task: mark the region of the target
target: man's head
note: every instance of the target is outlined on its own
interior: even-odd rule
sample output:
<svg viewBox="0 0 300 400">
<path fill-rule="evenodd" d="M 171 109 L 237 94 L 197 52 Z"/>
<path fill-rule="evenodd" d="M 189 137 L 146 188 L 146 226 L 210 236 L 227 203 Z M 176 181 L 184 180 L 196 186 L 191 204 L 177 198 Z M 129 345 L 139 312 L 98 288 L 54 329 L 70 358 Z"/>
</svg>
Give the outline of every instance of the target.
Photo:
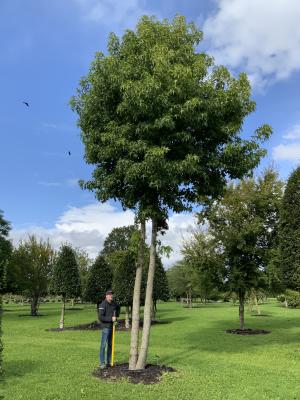
<svg viewBox="0 0 300 400">
<path fill-rule="evenodd" d="M 109 303 L 110 302 L 113 300 L 113 294 L 112 290 L 107 290 L 106 293 L 106 299 Z"/>
</svg>

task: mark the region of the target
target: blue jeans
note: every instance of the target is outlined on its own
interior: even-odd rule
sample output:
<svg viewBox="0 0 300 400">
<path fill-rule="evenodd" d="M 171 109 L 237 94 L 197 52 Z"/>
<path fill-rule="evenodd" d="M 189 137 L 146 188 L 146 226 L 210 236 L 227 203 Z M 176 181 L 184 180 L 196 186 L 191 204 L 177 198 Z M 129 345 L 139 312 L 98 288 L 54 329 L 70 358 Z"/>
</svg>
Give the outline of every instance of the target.
<svg viewBox="0 0 300 400">
<path fill-rule="evenodd" d="M 106 345 L 107 343 L 107 359 L 106 357 L 107 362 L 106 364 L 109 365 L 110 365 L 111 361 L 112 347 L 112 328 L 110 328 L 104 327 L 102 331 L 101 343 L 100 350 L 100 362 L 101 364 L 105 364 L 105 354 Z"/>
</svg>

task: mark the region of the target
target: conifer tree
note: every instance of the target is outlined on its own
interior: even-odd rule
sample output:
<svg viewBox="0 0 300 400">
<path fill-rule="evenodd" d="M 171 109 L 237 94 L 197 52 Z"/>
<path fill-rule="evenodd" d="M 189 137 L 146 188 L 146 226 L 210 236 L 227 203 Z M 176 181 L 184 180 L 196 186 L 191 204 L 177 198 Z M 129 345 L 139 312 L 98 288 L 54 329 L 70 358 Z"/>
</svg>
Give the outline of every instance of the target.
<svg viewBox="0 0 300 400">
<path fill-rule="evenodd" d="M 53 274 L 53 288 L 56 294 L 60 295 L 62 298 L 62 305 L 60 323 L 59 327 L 62 329 L 64 328 L 65 311 L 65 304 L 67 299 L 76 297 L 80 295 L 81 293 L 80 279 L 79 270 L 76 258 L 76 253 L 73 248 L 69 245 L 63 244 L 60 249 L 55 262 Z"/>
</svg>

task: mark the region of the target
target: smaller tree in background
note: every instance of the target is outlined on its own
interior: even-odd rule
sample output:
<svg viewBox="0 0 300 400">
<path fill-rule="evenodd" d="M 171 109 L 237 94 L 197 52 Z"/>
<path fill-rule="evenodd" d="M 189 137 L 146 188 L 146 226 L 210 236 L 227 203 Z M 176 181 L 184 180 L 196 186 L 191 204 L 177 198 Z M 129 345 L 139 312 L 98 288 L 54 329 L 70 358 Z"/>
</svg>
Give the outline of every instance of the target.
<svg viewBox="0 0 300 400">
<path fill-rule="evenodd" d="M 166 273 L 170 294 L 170 295 L 178 300 L 182 297 L 189 297 L 189 294 L 192 282 L 191 279 L 191 270 L 186 264 L 184 260 L 181 260 L 167 270 Z"/>
<path fill-rule="evenodd" d="M 288 179 L 281 205 L 279 223 L 279 254 L 275 254 L 279 260 L 284 283 L 285 287 L 293 290 L 300 291 L 300 167 L 297 167 L 292 173 Z"/>
<path fill-rule="evenodd" d="M 19 246 L 13 251 L 9 267 L 10 271 L 9 276 L 12 277 L 12 281 L 16 290 L 20 293 L 24 293 L 30 300 L 31 306 L 31 315 L 36 316 L 38 312 L 40 298 L 47 294 L 50 280 L 53 268 L 54 256 L 54 251 L 49 242 L 39 241 L 33 234 L 26 241 L 20 242 Z"/>
<path fill-rule="evenodd" d="M 157 301 L 159 300 L 164 301 L 168 301 L 170 297 L 169 287 L 166 272 L 164 268 L 160 257 L 158 255 L 156 258 L 155 276 L 154 274 L 153 293 L 152 295 L 153 299 L 153 308 L 152 317 L 153 321 L 156 317 L 157 307 Z"/>
<path fill-rule="evenodd" d="M 105 295 L 105 293 L 112 285 L 113 276 L 111 268 L 107 262 L 104 256 L 100 253 L 97 257 L 92 265 L 89 270 L 87 278 L 86 285 L 84 293 L 84 299 L 89 302 L 93 303 L 97 305 L 97 313 L 99 306 Z"/>
<path fill-rule="evenodd" d="M 81 299 L 83 302 L 83 297 L 86 289 L 88 276 L 90 268 L 93 263 L 93 261 L 85 250 L 79 248 L 75 250 L 76 252 L 76 258 L 79 270 L 81 289 Z"/>
<path fill-rule="evenodd" d="M 128 328 L 130 327 L 130 309 L 132 305 L 133 297 L 133 292 L 135 280 L 136 266 L 136 258 L 134 254 L 130 251 L 122 250 L 124 251 L 118 251 L 114 253 L 114 268 L 113 289 L 116 300 L 120 305 L 125 307 L 125 327 Z"/>
<path fill-rule="evenodd" d="M 227 190 L 222 198 L 217 201 L 210 202 L 199 215 L 201 221 L 209 224 L 208 232 L 213 239 L 216 254 L 222 254 L 224 261 L 225 281 L 227 287 L 236 293 L 239 299 L 239 309 L 240 329 L 244 330 L 244 306 L 246 294 L 252 291 L 265 288 L 268 268 L 270 262 L 272 251 L 276 246 L 279 210 L 281 202 L 283 182 L 279 181 L 276 171 L 269 169 L 258 179 L 250 178 L 228 186 Z"/>
<path fill-rule="evenodd" d="M 209 299 L 212 294 L 222 286 L 225 272 L 224 267 L 224 260 L 221 253 L 215 251 L 216 245 L 214 238 L 202 231 L 194 232 L 190 240 L 185 242 L 183 246 L 182 252 L 184 256 L 185 263 L 190 275 L 191 284 L 195 291 L 201 298 L 205 302 Z"/>
<path fill-rule="evenodd" d="M 53 276 L 53 286 L 54 292 L 62 297 L 62 305 L 60 323 L 59 325 L 60 329 L 64 329 L 65 309 L 65 305 L 67 298 L 73 298 L 79 296 L 81 293 L 80 278 L 78 264 L 76 258 L 76 253 L 74 249 L 69 245 L 64 244 L 61 247 L 56 258 L 54 267 Z"/>
<path fill-rule="evenodd" d="M 118 227 L 113 229 L 106 238 L 104 242 L 103 249 L 101 253 L 106 259 L 106 260 L 110 265 L 113 270 L 115 264 L 114 260 L 114 256 L 117 252 L 122 251 L 128 251 L 132 245 L 132 241 L 131 241 L 133 233 L 136 231 L 136 227 L 133 224 L 128 226 Z"/>
</svg>

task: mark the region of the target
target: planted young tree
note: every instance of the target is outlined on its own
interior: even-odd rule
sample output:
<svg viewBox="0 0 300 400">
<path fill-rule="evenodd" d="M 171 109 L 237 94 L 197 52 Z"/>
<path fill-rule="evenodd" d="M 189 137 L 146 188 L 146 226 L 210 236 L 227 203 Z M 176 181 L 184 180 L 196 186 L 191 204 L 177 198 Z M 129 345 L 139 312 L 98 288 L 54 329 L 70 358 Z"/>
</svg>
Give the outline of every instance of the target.
<svg viewBox="0 0 300 400">
<path fill-rule="evenodd" d="M 0 377 L 3 371 L 2 368 L 2 354 L 3 348 L 1 339 L 2 333 L 2 294 L 5 290 L 5 274 L 9 259 L 12 251 L 12 247 L 11 243 L 8 238 L 9 232 L 11 228 L 9 222 L 4 219 L 3 213 L 0 209 Z"/>
<path fill-rule="evenodd" d="M 239 301 L 239 309 L 240 329 L 244 330 L 244 308 L 246 292 L 265 287 L 267 273 L 270 254 L 276 243 L 280 202 L 281 202 L 283 183 L 279 181 L 275 172 L 269 169 L 258 180 L 248 179 L 235 184 L 230 184 L 223 198 L 217 201 L 212 202 L 200 214 L 200 220 L 210 223 L 208 232 L 214 240 L 215 247 L 212 251 L 223 256 L 225 269 L 224 280 L 226 287 L 237 294 Z"/>
<path fill-rule="evenodd" d="M 53 270 L 54 254 L 54 250 L 48 241 L 39 240 L 32 234 L 27 240 L 20 242 L 19 246 L 13 251 L 9 267 L 12 271 L 14 279 L 17 283 L 18 292 L 23 293 L 30 299 L 31 309 L 31 316 L 37 316 L 41 297 L 47 295 L 51 276 Z"/>
<path fill-rule="evenodd" d="M 279 254 L 275 254 L 275 262 L 279 260 L 285 287 L 293 290 L 300 291 L 300 166 L 294 170 L 288 179 L 282 201 L 280 212 L 279 237 Z"/>
<path fill-rule="evenodd" d="M 62 245 L 57 255 L 54 266 L 53 276 L 53 280 L 52 284 L 54 292 L 62 297 L 62 305 L 60 322 L 59 326 L 60 330 L 64 328 L 65 312 L 65 304 L 67 299 L 70 298 L 71 299 L 80 295 L 81 293 L 80 278 L 77 260 L 76 259 L 76 252 L 70 245 L 66 245 Z"/>
<path fill-rule="evenodd" d="M 81 82 L 77 95 L 70 103 L 79 116 L 78 123 L 85 148 L 85 160 L 95 166 L 91 180 L 81 183 L 83 188 L 94 191 L 97 198 L 102 202 L 112 199 L 119 200 L 124 208 L 135 209 L 142 226 L 148 218 L 152 223 L 150 254 L 144 312 L 143 332 L 138 360 L 136 352 L 137 342 L 136 329 L 132 329 L 130 369 L 144 369 L 146 361 L 150 336 L 153 284 L 156 261 L 157 232 L 167 227 L 165 221 L 170 210 L 177 212 L 191 209 L 191 204 L 199 199 L 201 195 L 215 196 L 223 189 L 227 177 L 241 178 L 256 166 L 264 152 L 260 147 L 260 141 L 268 137 L 272 130 L 267 126 L 260 127 L 250 140 L 242 140 L 240 134 L 244 118 L 255 109 L 255 103 L 250 100 L 250 85 L 245 74 L 241 74 L 238 79 L 233 78 L 225 67 L 215 67 L 212 57 L 196 51 L 203 35 L 193 23 L 187 24 L 184 17 L 178 16 L 170 23 L 166 20 L 161 22 L 152 17 L 141 17 L 135 30 L 127 30 L 121 39 L 111 33 L 108 44 L 108 56 L 98 52 L 87 76 Z M 138 296 L 141 279 L 140 266 L 137 270 L 133 310 L 135 316 L 140 302 Z M 143 249 L 139 258 L 143 259 Z"/>
<path fill-rule="evenodd" d="M 113 275 L 112 270 L 106 260 L 104 256 L 100 253 L 97 257 L 89 270 L 85 290 L 84 295 L 84 299 L 89 302 L 96 304 L 97 310 L 97 317 L 98 313 L 99 306 L 101 302 L 104 298 L 107 290 L 112 287 Z"/>
</svg>

